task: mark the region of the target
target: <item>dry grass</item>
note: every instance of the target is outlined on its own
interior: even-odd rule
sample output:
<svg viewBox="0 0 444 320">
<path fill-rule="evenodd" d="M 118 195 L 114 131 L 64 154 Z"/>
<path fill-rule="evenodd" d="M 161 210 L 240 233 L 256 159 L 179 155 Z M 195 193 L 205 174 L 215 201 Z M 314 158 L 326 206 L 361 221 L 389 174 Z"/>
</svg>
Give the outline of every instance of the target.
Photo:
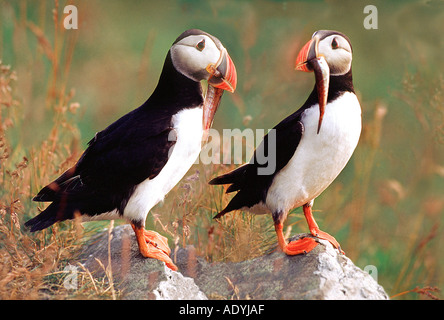
<svg viewBox="0 0 444 320">
<path fill-rule="evenodd" d="M 70 291 L 63 287 L 67 274 L 64 270 L 92 232 L 92 223 L 85 229 L 77 222 L 61 223 L 32 235 L 22 228 L 22 223 L 42 209 L 29 200 L 39 189 L 75 163 L 83 149 L 78 123 L 86 109 L 76 101 L 75 90 L 68 86 L 78 34 L 62 29 L 61 4 L 40 1 L 36 20 L 28 19 L 26 0 L 15 6 L 13 47 L 16 55 L 32 62 L 30 74 L 21 64 L 10 67 L 0 63 L 0 299 L 114 299 L 120 297 L 112 282 L 112 270 L 105 270 L 106 276 L 99 279 L 78 264 L 78 290 Z M 442 230 L 444 203 L 442 196 L 444 125 L 444 82 L 442 74 L 425 72 L 405 72 L 403 88 L 392 93 L 398 105 L 391 105 L 383 100 L 362 101 L 364 109 L 364 130 L 357 150 L 346 170 L 315 204 L 315 216 L 321 228 L 335 235 L 348 255 L 360 267 L 370 264 L 377 265 L 380 282 L 394 299 L 439 298 L 443 267 L 440 249 L 443 245 Z M 210 187 L 206 184 L 212 177 L 233 169 L 234 165 L 196 165 L 168 196 L 165 202 L 153 208 L 146 225 L 168 236 L 174 243 L 173 247 L 194 245 L 197 253 L 210 261 L 240 261 L 264 254 L 276 244 L 271 216 L 255 216 L 241 212 L 234 212 L 217 221 L 212 220 L 213 216 L 227 204 L 231 197 L 224 194 L 222 187 Z M 276 56 L 272 57 L 258 51 L 260 33 L 240 32 L 239 46 L 242 58 L 236 60 L 243 82 L 239 84 L 238 93 L 229 98 L 240 116 L 227 126 L 271 127 L 276 117 L 283 118 L 289 111 L 267 108 L 267 104 L 288 105 L 288 96 L 283 93 L 294 87 L 294 80 L 283 66 L 291 64 L 295 54 L 284 45 L 275 48 Z M 142 72 L 150 66 L 149 58 L 155 59 L 152 47 L 157 35 L 152 30 L 147 38 L 139 72 L 140 81 L 148 77 Z M 257 30 L 261 18 L 245 4 L 238 9 L 246 15 L 242 21 L 242 30 Z M 306 224 L 298 209 L 289 216 L 286 224 L 288 233 L 307 232 Z M 38 118 L 44 138 L 29 138 L 36 130 L 28 120 Z M 301 39 L 293 39 L 294 49 L 302 43 Z M 51 10 L 52 25 L 44 21 Z M 282 83 L 269 76 L 276 71 Z M 21 92 L 17 92 L 17 80 L 22 81 Z M 278 60 L 279 55 L 285 56 L 285 64 Z M 264 70 L 254 70 L 260 64 Z"/>
<path fill-rule="evenodd" d="M 33 35 L 38 43 L 36 55 L 49 62 L 51 70 L 47 78 L 44 114 L 52 119 L 47 138 L 38 145 L 25 149 L 20 141 L 13 147 L 11 142 L 25 126 L 23 119 L 24 107 L 14 88 L 18 75 L 8 66 L 0 64 L 0 104 L 1 108 L 0 147 L 0 180 L 2 187 L 0 194 L 0 276 L 0 299 L 58 299 L 75 298 L 114 299 L 119 296 L 113 285 L 112 270 L 105 269 L 105 278 L 97 279 L 79 263 L 77 266 L 77 288 L 75 292 L 65 289 L 64 282 L 69 273 L 64 269 L 75 257 L 88 235 L 79 223 L 71 222 L 57 224 L 41 232 L 31 234 L 23 228 L 22 223 L 43 209 L 30 201 L 36 191 L 73 165 L 80 155 L 79 131 L 75 124 L 78 110 L 81 106 L 75 100 L 74 89 L 67 90 L 67 83 L 72 58 L 75 47 L 76 37 L 65 34 L 59 15 L 58 0 L 53 11 L 53 39 L 46 35 L 43 28 L 27 20 L 21 20 L 18 28 Z M 212 218 L 227 201 L 227 197 L 215 196 L 216 189 L 206 187 L 210 169 L 202 167 L 203 176 L 197 172 L 185 180 L 177 189 L 175 201 L 162 207 L 162 211 L 167 210 L 169 214 L 162 214 L 162 220 L 153 209 L 154 223 L 175 241 L 176 246 L 196 245 L 199 254 L 210 260 L 238 261 L 262 254 L 265 237 L 262 232 L 264 225 L 251 215 L 235 214 L 215 224 Z M 215 205 L 215 198 L 223 198 L 223 203 Z M 212 172 L 223 170 L 214 166 Z M 26 12 L 26 2 L 20 9 Z"/>
<path fill-rule="evenodd" d="M 22 228 L 22 222 L 37 213 L 39 208 L 30 201 L 36 190 L 47 183 L 53 177 L 73 165 L 79 154 L 78 148 L 79 134 L 72 118 L 79 105 L 72 101 L 74 94 L 72 90 L 66 93 L 66 82 L 75 42 L 70 37 L 65 45 L 59 18 L 56 9 L 54 15 L 55 36 L 53 45 L 38 26 L 26 21 L 17 27 L 28 28 L 36 37 L 41 51 L 51 63 L 52 72 L 49 78 L 46 99 L 46 113 L 52 116 L 53 125 L 46 139 L 39 145 L 26 150 L 16 138 L 26 125 L 23 121 L 23 105 L 15 91 L 15 86 L 18 76 L 9 66 L 0 63 L 0 232 L 0 299 L 21 299 L 68 298 L 73 296 L 60 285 L 66 275 L 63 270 L 68 260 L 72 259 L 81 246 L 84 235 L 82 228 L 75 224 L 60 224 L 42 232 L 31 234 Z M 107 297 L 105 279 L 94 279 L 85 269 L 79 278 L 80 285 L 76 295 L 89 295 L 93 292 L 97 293 L 97 297 Z M 61 54 L 62 48 L 66 54 Z"/>
</svg>

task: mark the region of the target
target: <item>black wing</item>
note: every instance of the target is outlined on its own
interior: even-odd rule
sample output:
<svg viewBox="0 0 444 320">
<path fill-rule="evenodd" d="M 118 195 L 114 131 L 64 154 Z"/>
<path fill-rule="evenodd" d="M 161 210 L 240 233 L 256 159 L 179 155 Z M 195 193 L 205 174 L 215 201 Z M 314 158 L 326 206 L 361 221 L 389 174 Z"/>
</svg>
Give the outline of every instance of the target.
<svg viewBox="0 0 444 320">
<path fill-rule="evenodd" d="M 100 203 L 101 198 L 107 198 L 102 201 L 109 201 L 108 197 L 124 196 L 133 187 L 148 178 L 154 178 L 162 169 L 168 159 L 168 154 L 175 143 L 171 125 L 171 117 L 160 110 L 153 109 L 147 110 L 141 107 L 127 114 L 96 135 L 88 144 L 89 145 L 75 166 L 66 172 L 53 182 L 41 190 L 33 200 L 38 201 L 57 201 L 61 199 L 67 199 L 71 201 L 80 201 L 94 196 L 95 203 Z M 114 204 L 119 204 L 119 199 L 113 199 Z"/>
<path fill-rule="evenodd" d="M 265 202 L 267 192 L 272 182 L 274 177 L 281 169 L 285 167 L 294 154 L 302 136 L 304 131 L 304 127 L 300 119 L 302 109 L 291 115 L 275 126 L 271 132 L 266 135 L 260 145 L 255 151 L 250 163 L 244 165 L 236 169 L 231 172 L 211 180 L 209 183 L 214 185 L 223 184 L 231 184 L 227 191 L 228 192 L 238 191 L 227 206 L 214 218 L 218 218 L 231 211 L 239 209 L 243 207 L 250 207 L 262 201 Z"/>
</svg>

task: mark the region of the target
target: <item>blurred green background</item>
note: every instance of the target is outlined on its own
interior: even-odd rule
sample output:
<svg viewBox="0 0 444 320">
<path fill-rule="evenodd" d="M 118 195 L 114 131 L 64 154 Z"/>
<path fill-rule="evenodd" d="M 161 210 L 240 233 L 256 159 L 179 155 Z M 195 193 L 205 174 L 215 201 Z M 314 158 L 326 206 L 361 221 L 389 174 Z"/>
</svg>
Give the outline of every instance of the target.
<svg viewBox="0 0 444 320">
<path fill-rule="evenodd" d="M 199 28 L 218 37 L 227 49 L 237 68 L 239 85 L 235 94 L 225 94 L 213 124 L 216 129 L 231 128 L 268 129 L 301 106 L 313 87 L 313 75 L 294 71 L 294 62 L 298 51 L 310 38 L 313 32 L 320 29 L 335 29 L 348 35 L 353 45 L 353 67 L 354 85 L 362 105 L 364 130 L 356 152 L 346 169 L 315 203 L 316 216 L 322 229 L 334 235 L 342 245 L 347 254 L 359 266 L 373 265 L 377 266 L 379 283 L 392 295 L 417 287 L 434 286 L 444 288 L 444 260 L 442 256 L 444 211 L 444 67 L 442 56 L 444 48 L 444 1 L 371 1 L 378 10 L 378 30 L 364 29 L 364 7 L 370 3 L 366 1 L 236 1 L 225 0 L 193 1 L 178 0 L 174 1 L 59 1 L 57 13 L 62 17 L 64 5 L 73 4 L 78 8 L 79 30 L 63 30 L 63 42 L 53 43 L 62 36 L 54 31 L 52 12 L 54 1 L 15 1 L 0 0 L 0 59 L 17 72 L 18 80 L 15 88 L 23 107 L 20 131 L 10 137 L 17 152 L 23 153 L 48 137 L 53 119 L 48 113 L 48 97 L 53 77 L 50 58 L 45 50 L 45 40 L 29 27 L 30 22 L 43 31 L 50 44 L 63 56 L 73 58 L 66 64 L 60 63 L 60 78 L 68 92 L 73 89 L 71 101 L 79 102 L 80 108 L 69 118 L 76 123 L 81 150 L 94 134 L 147 99 L 156 85 L 167 51 L 176 37 L 186 29 Z M 293 232 L 307 232 L 306 226 L 300 223 Z"/>
</svg>

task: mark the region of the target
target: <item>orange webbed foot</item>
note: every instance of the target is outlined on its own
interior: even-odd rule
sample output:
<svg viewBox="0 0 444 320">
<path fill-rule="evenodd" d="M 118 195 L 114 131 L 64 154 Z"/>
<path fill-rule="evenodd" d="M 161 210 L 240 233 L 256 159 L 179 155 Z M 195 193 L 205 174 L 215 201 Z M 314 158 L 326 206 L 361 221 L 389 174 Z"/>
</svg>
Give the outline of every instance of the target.
<svg viewBox="0 0 444 320">
<path fill-rule="evenodd" d="M 292 255 L 305 254 L 309 252 L 315 248 L 319 243 L 314 239 L 309 237 L 305 237 L 307 238 L 304 238 L 289 242 L 289 243 L 281 249 L 288 255 Z"/>
<path fill-rule="evenodd" d="M 345 252 L 341 249 L 340 245 L 334 237 L 327 233 L 318 229 L 319 228 L 315 228 L 310 230 L 311 234 L 316 237 L 320 239 L 326 240 L 330 242 L 333 246 L 333 247 L 337 249 L 343 254 L 345 254 Z"/>
<path fill-rule="evenodd" d="M 168 239 L 165 237 L 154 231 L 150 230 L 143 230 L 144 234 L 145 240 L 148 244 L 151 243 L 155 247 L 159 249 L 165 253 L 166 255 L 170 255 L 171 251 L 171 250 L 168 245 Z"/>
<path fill-rule="evenodd" d="M 165 262 L 166 266 L 172 270 L 177 271 L 178 269 L 169 256 L 171 251 L 168 245 L 168 239 L 165 237 L 154 231 L 146 230 L 142 227 L 137 227 L 133 225 L 132 226 L 135 233 L 139 248 L 140 253 L 146 258 L 153 258 Z"/>
<path fill-rule="evenodd" d="M 317 238 L 329 241 L 333 246 L 333 247 L 337 249 L 343 254 L 345 254 L 345 253 L 341 248 L 339 244 L 335 238 L 329 234 L 320 230 L 312 214 L 311 204 L 305 204 L 303 207 L 304 214 L 308 224 L 311 234 Z"/>
<path fill-rule="evenodd" d="M 282 251 L 288 255 L 292 255 L 305 254 L 309 252 L 315 248 L 319 243 L 314 239 L 310 237 L 306 237 L 296 240 L 287 243 L 284 237 L 283 232 L 283 224 L 279 223 L 275 225 L 275 230 L 278 238 L 278 242 L 280 247 Z"/>
</svg>

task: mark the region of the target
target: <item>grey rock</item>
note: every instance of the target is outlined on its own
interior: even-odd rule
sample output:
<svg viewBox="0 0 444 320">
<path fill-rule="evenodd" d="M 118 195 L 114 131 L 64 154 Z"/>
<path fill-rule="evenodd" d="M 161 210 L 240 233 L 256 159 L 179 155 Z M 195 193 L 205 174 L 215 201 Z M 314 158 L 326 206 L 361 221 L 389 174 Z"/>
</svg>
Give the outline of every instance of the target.
<svg viewBox="0 0 444 320">
<path fill-rule="evenodd" d="M 108 277 L 108 282 L 111 274 L 115 285 L 122 293 L 121 298 L 132 300 L 150 300 L 155 299 L 162 300 L 166 299 L 171 300 L 176 300 L 187 299 L 198 300 L 207 299 L 204 293 L 197 287 L 192 278 L 185 277 L 179 272 L 173 271 L 166 267 L 163 262 L 153 259 L 145 259 L 139 253 L 134 233 L 132 229 L 129 225 L 125 225 L 114 228 L 110 234 L 106 231 L 99 234 L 90 241 L 88 247 L 82 252 L 78 258 L 85 268 L 89 270 L 96 277 Z"/>
<path fill-rule="evenodd" d="M 175 272 L 165 267 L 164 263 L 153 259 L 145 259 L 139 253 L 133 232 L 130 226 L 120 226 L 113 229 L 111 243 L 108 251 L 108 231 L 96 237 L 80 256 L 85 267 L 99 276 L 104 276 L 110 258 L 114 282 L 122 294 L 122 299 L 207 299 L 282 299 L 388 299 L 386 292 L 368 273 L 355 266 L 351 260 L 337 251 L 326 241 L 320 241 L 320 245 L 306 255 L 288 256 L 278 251 L 253 259 L 236 263 L 221 262 L 211 263 L 196 255 L 196 251 L 192 246 L 176 249 L 172 257 L 179 268 L 179 272 Z M 101 260 L 102 266 L 96 260 Z"/>
</svg>

